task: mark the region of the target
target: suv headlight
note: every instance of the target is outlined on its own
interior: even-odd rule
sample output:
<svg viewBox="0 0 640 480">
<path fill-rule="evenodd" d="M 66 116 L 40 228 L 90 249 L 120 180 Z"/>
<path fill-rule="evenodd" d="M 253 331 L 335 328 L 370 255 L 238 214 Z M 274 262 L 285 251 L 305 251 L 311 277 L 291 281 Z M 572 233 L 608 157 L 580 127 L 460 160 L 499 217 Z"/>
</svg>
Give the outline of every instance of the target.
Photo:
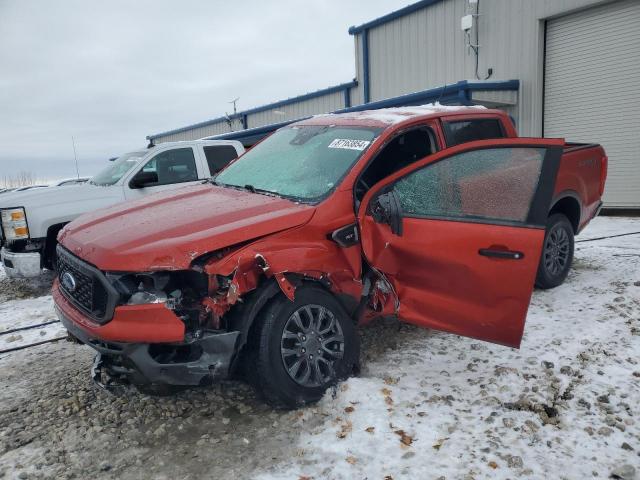
<svg viewBox="0 0 640 480">
<path fill-rule="evenodd" d="M 4 209 L 0 210 L 1 219 L 5 240 L 9 241 L 14 240 L 29 239 L 29 233 L 26 216 L 24 208 L 20 207 L 21 208 Z"/>
</svg>

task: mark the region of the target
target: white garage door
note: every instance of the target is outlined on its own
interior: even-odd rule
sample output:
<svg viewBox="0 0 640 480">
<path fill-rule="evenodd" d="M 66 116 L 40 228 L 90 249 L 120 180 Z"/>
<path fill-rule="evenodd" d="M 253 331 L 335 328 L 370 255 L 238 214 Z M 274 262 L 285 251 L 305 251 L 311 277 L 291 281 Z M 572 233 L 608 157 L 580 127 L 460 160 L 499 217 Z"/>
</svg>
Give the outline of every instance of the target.
<svg viewBox="0 0 640 480">
<path fill-rule="evenodd" d="M 602 143 L 609 157 L 609 172 L 604 201 L 606 207 L 640 207 L 640 0 L 624 0 L 547 21 L 545 78 L 544 133 L 545 137 L 564 137 L 569 141 Z"/>
</svg>

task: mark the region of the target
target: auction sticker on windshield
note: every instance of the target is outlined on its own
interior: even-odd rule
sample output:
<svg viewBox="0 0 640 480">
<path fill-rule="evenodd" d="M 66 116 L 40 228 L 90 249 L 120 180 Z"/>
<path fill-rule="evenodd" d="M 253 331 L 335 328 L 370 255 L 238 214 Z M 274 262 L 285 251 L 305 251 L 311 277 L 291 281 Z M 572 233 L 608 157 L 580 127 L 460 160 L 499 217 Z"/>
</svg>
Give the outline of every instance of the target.
<svg viewBox="0 0 640 480">
<path fill-rule="evenodd" d="M 365 149 L 371 142 L 370 141 L 351 139 L 335 139 L 327 146 L 330 148 L 348 149 L 361 151 Z"/>
</svg>

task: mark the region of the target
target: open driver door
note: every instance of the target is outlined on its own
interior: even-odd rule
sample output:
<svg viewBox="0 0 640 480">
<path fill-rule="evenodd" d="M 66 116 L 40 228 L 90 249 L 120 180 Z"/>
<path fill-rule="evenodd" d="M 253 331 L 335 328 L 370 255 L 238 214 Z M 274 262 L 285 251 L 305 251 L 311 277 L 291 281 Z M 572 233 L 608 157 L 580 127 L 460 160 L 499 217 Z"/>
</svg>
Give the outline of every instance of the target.
<svg viewBox="0 0 640 480">
<path fill-rule="evenodd" d="M 409 323 L 519 348 L 542 249 L 547 218 L 564 143 L 562 139 L 511 138 L 476 141 L 443 150 L 402 169 L 371 188 L 360 205 L 358 220 L 364 254 L 368 262 L 391 282 L 399 303 L 398 316 Z"/>
</svg>

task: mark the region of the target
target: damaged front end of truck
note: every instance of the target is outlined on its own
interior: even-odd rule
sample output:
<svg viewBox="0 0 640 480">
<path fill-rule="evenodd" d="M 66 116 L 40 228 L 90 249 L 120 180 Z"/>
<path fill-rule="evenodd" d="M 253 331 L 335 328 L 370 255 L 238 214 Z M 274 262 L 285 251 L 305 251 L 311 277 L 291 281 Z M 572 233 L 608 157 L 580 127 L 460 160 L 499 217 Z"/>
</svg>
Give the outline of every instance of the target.
<svg viewBox="0 0 640 480">
<path fill-rule="evenodd" d="M 353 372 L 360 353 L 355 324 L 381 314 L 397 312 L 397 300 L 388 281 L 364 262 L 353 207 L 353 193 L 340 183 L 383 129 L 379 126 L 301 125 L 280 130 L 232 164 L 212 180 L 171 195 L 159 194 L 128 206 L 116 206 L 70 223 L 61 233 L 54 298 L 60 318 L 72 336 L 99 352 L 92 373 L 97 383 L 110 390 L 132 384 L 143 389 L 149 387 L 206 385 L 232 376 L 242 364 L 266 369 L 260 375 L 278 387 L 259 385 L 265 396 L 288 406 L 318 398 L 329 385 Z M 252 352 L 271 356 L 257 362 Z"/>
<path fill-rule="evenodd" d="M 277 236 L 253 243 L 249 242 L 197 256 L 187 270 L 167 270 L 145 273 L 103 273 L 83 263 L 61 246 L 58 251 L 59 267 L 54 295 L 59 316 L 72 337 L 97 351 L 92 371 L 92 378 L 98 386 L 114 393 L 133 385 L 144 391 L 162 392 L 174 386 L 204 386 L 228 378 L 236 372 L 248 349 L 248 340 L 257 315 L 274 296 L 281 294 L 293 302 L 299 286 L 314 283 L 339 298 L 350 315 L 363 321 L 382 312 L 393 313 L 395 306 L 391 290 L 381 278 L 367 275 L 362 279 L 360 265 L 350 268 L 350 262 L 340 253 L 342 249 L 334 241 L 312 242 L 291 241 Z M 98 311 L 88 312 L 83 306 L 83 281 L 92 283 L 94 298 L 100 289 L 107 300 L 92 299 L 94 305 L 102 304 Z M 91 325 L 74 313 L 76 309 L 64 308 L 69 303 L 91 315 Z"/>
<path fill-rule="evenodd" d="M 58 315 L 72 337 L 96 350 L 97 354 L 92 371 L 93 378 L 100 387 L 113 391 L 129 384 L 140 386 L 165 385 L 203 385 L 227 377 L 241 333 L 228 329 L 219 315 L 213 313 L 207 302 L 211 289 L 217 288 L 204 273 L 194 270 L 164 271 L 148 273 L 103 273 L 79 261 L 63 248 L 59 248 L 59 268 L 54 293 Z"/>
</svg>

